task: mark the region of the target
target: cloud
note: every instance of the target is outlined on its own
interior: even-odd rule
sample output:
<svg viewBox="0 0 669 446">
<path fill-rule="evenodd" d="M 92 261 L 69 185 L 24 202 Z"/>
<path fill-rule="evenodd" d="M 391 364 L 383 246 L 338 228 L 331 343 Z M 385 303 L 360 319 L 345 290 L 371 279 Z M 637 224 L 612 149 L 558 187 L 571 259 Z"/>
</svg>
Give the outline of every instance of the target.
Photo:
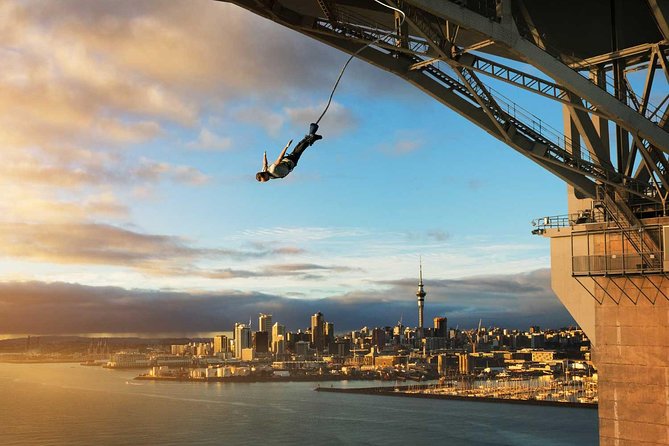
<svg viewBox="0 0 669 446">
<path fill-rule="evenodd" d="M 275 321 L 286 324 L 289 330 L 308 327 L 310 314 L 321 310 L 328 321 L 334 322 L 336 331 L 341 332 L 362 327 L 394 325 L 401 317 L 408 326 L 416 325 L 415 280 L 396 281 L 391 289 L 376 293 L 357 293 L 317 300 L 297 299 L 262 293 L 230 291 L 202 294 L 144 290 L 131 290 L 115 287 L 94 287 L 75 284 L 32 282 L 0 282 L 0 325 L 5 333 L 57 334 L 91 332 L 149 332 L 224 331 L 231 330 L 233 324 L 260 312 L 272 312 Z M 483 326 L 501 326 L 511 328 L 524 328 L 537 324 L 547 327 L 557 327 L 575 324 L 550 290 L 548 270 L 539 270 L 528 274 L 472 278 L 455 281 L 426 282 L 425 314 L 428 321 L 435 316 L 447 316 L 450 326 L 473 327 L 483 318 Z"/>
<path fill-rule="evenodd" d="M 158 162 L 147 159 L 141 159 L 138 167 L 132 169 L 131 173 L 136 177 L 145 181 L 152 182 L 156 182 L 163 178 L 168 178 L 180 183 L 195 185 L 201 185 L 209 181 L 209 177 L 197 169 L 189 166 L 175 165 L 163 162 Z"/>
<path fill-rule="evenodd" d="M 433 230 L 428 231 L 427 236 L 432 239 L 436 241 L 441 242 L 448 240 L 450 238 L 450 234 L 442 230 L 437 229 L 433 229 Z"/>
<path fill-rule="evenodd" d="M 230 149 L 232 145 L 232 138 L 221 136 L 205 128 L 202 128 L 196 140 L 187 144 L 188 148 L 192 149 L 210 151 L 225 151 Z"/>
<path fill-rule="evenodd" d="M 286 120 L 284 113 L 277 113 L 269 109 L 265 106 L 256 105 L 252 106 L 243 107 L 233 114 L 233 118 L 237 121 L 254 125 L 264 129 L 271 137 L 277 137 L 284 125 Z"/>
<path fill-rule="evenodd" d="M 401 130 L 396 133 L 394 140 L 381 146 L 379 150 L 384 153 L 395 156 L 402 156 L 416 151 L 423 147 L 424 143 L 423 139 L 419 137 L 417 131 Z"/>
<path fill-rule="evenodd" d="M 230 268 L 201 268 L 193 266 L 180 266 L 158 265 L 158 267 L 150 271 L 154 274 L 164 275 L 173 277 L 177 276 L 186 277 L 200 277 L 209 279 L 224 280 L 256 278 L 266 278 L 289 277 L 296 278 L 302 280 L 313 280 L 324 276 L 321 274 L 315 274 L 312 272 L 319 272 L 328 273 L 331 279 L 334 273 L 344 273 L 354 271 L 362 271 L 361 269 L 341 266 L 329 266 L 314 264 L 274 264 L 261 267 L 254 271 L 248 270 L 238 270 Z M 263 257 L 270 254 L 261 252 L 247 253 L 243 253 L 223 252 L 225 256 L 233 258 L 248 257 Z M 211 250 L 216 254 L 217 250 Z"/>
<path fill-rule="evenodd" d="M 0 253 L 10 257 L 66 264 L 100 264 L 124 266 L 141 266 L 146 262 L 169 262 L 177 260 L 182 261 L 216 253 L 215 251 L 190 247 L 183 239 L 171 236 L 144 234 L 105 224 L 46 224 L 0 223 Z"/>
<path fill-rule="evenodd" d="M 342 272 L 359 271 L 361 269 L 341 266 L 330 266 L 302 263 L 304 264 L 281 264 L 271 265 L 264 268 L 262 275 L 270 276 L 283 275 L 303 275 L 310 271 L 326 271 L 331 273 L 336 272 Z"/>
<path fill-rule="evenodd" d="M 282 255 L 295 255 L 304 254 L 306 251 L 303 249 L 296 247 L 280 247 L 272 250 L 273 254 Z"/>
<path fill-rule="evenodd" d="M 350 131 L 358 126 L 358 120 L 351 110 L 338 103 L 333 101 L 328 109 L 321 122 L 322 130 L 318 133 L 323 133 L 329 136 L 337 136 Z M 315 122 L 324 110 L 326 103 L 323 103 L 316 106 L 311 106 L 292 108 L 286 108 L 285 111 L 291 124 L 299 128 L 308 129 L 309 123 Z"/>
<path fill-rule="evenodd" d="M 278 255 L 288 257 L 301 255 L 303 250 L 293 247 L 279 247 L 275 249 L 268 249 L 259 244 L 248 250 L 221 248 L 202 248 L 194 246 L 190 241 L 178 236 L 148 234 L 106 224 L 92 223 L 16 223 L 0 222 L 0 256 L 18 259 L 59 264 L 103 265 L 128 268 L 155 276 L 203 278 L 221 280 L 258 277 L 299 276 L 306 277 L 310 271 L 347 272 L 356 269 L 347 267 L 310 264 L 275 264 L 258 267 L 256 271 L 244 270 L 215 266 L 221 262 L 273 259 Z M 210 266 L 197 266 L 204 261 Z"/>
</svg>

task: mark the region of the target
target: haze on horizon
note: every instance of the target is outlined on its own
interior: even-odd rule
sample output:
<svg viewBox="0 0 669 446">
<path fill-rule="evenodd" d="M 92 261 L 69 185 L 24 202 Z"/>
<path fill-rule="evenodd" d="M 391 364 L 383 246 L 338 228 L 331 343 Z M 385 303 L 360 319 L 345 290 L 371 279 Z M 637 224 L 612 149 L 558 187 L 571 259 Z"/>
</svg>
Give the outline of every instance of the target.
<svg viewBox="0 0 669 446">
<path fill-rule="evenodd" d="M 393 324 L 402 316 L 407 325 L 415 324 L 415 293 L 419 254 L 423 257 L 426 292 L 426 319 L 445 314 L 452 325 L 474 325 L 480 318 L 500 326 L 525 328 L 530 324 L 558 327 L 574 323 L 550 289 L 548 241 L 530 235 L 532 217 L 565 213 L 564 184 L 448 110 L 393 76 L 354 60 L 320 129 L 325 139 L 307 150 L 297 170 L 284 180 L 259 185 L 254 178 L 264 149 L 273 158 L 289 139 L 299 139 L 320 111 L 346 55 L 227 4 L 206 0 L 155 1 L 9 0 L 0 4 L 0 62 L 0 139 L 3 147 L 0 168 L 0 333 L 44 333 L 230 330 L 233 323 L 266 311 L 296 330 L 307 325 L 308 315 L 320 310 L 341 329 Z"/>
</svg>

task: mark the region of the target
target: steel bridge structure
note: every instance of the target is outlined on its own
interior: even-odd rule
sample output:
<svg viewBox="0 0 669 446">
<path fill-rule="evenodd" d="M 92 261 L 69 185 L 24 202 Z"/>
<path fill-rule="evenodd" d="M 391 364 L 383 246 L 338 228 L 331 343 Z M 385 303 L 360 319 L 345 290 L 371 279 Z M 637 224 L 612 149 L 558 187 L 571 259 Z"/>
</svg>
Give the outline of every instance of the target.
<svg viewBox="0 0 669 446">
<path fill-rule="evenodd" d="M 594 360 L 600 372 L 600 444 L 669 445 L 669 170 L 669 0 L 386 0 L 387 4 L 401 10 L 404 16 L 371 0 L 231 0 L 236 5 L 356 57 L 402 78 L 568 184 L 569 216 L 559 219 L 563 224 L 553 225 L 548 217 L 539 221 L 534 232 L 551 238 L 552 280 L 555 292 L 594 343 Z M 553 101 L 563 112 L 562 130 L 554 129 L 535 112 L 528 111 L 493 87 L 501 83 Z"/>
</svg>

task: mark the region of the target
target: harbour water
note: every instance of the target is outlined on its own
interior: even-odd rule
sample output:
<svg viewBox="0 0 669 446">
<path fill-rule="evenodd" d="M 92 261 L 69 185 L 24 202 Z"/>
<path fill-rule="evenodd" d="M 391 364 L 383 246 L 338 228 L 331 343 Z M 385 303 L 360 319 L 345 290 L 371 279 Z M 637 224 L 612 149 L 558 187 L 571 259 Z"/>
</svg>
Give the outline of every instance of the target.
<svg viewBox="0 0 669 446">
<path fill-rule="evenodd" d="M 315 383 L 201 383 L 134 381 L 137 370 L 121 371 L 67 364 L 0 364 L 0 436 L 2 445 L 233 445 L 242 444 L 401 445 L 432 442 L 443 445 L 496 446 L 513 445 L 598 445 L 597 414 L 596 410 L 420 399 L 314 392 Z M 347 386 L 369 386 L 370 382 L 344 382 L 324 385 Z"/>
</svg>

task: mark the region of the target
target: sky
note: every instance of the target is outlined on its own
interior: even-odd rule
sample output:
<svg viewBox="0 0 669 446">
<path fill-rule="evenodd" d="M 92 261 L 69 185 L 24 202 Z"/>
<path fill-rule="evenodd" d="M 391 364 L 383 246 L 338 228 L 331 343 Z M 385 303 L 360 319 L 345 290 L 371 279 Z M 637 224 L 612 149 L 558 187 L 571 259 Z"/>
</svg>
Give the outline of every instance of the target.
<svg viewBox="0 0 669 446">
<path fill-rule="evenodd" d="M 223 331 L 264 311 L 294 330 L 308 326 L 310 313 L 321 310 L 338 331 L 369 325 L 417 324 L 415 294 L 421 257 L 426 292 L 425 317 L 447 316 L 451 326 L 500 325 L 523 328 L 535 323 L 558 327 L 574 323 L 550 289 L 549 240 L 530 235 L 532 218 L 566 213 L 566 186 L 550 174 L 402 80 L 356 60 L 349 66 L 318 132 L 325 138 L 308 149 L 290 177 L 262 184 L 255 181 L 265 149 L 271 161 L 290 139 L 299 140 L 321 111 L 347 55 L 229 4 L 207 0 L 11 1 L 0 2 L 0 191 L 0 334 L 22 333 L 51 334 L 96 332 Z M 558 129 L 561 125 L 561 106 L 517 93 L 525 105 Z"/>
</svg>

